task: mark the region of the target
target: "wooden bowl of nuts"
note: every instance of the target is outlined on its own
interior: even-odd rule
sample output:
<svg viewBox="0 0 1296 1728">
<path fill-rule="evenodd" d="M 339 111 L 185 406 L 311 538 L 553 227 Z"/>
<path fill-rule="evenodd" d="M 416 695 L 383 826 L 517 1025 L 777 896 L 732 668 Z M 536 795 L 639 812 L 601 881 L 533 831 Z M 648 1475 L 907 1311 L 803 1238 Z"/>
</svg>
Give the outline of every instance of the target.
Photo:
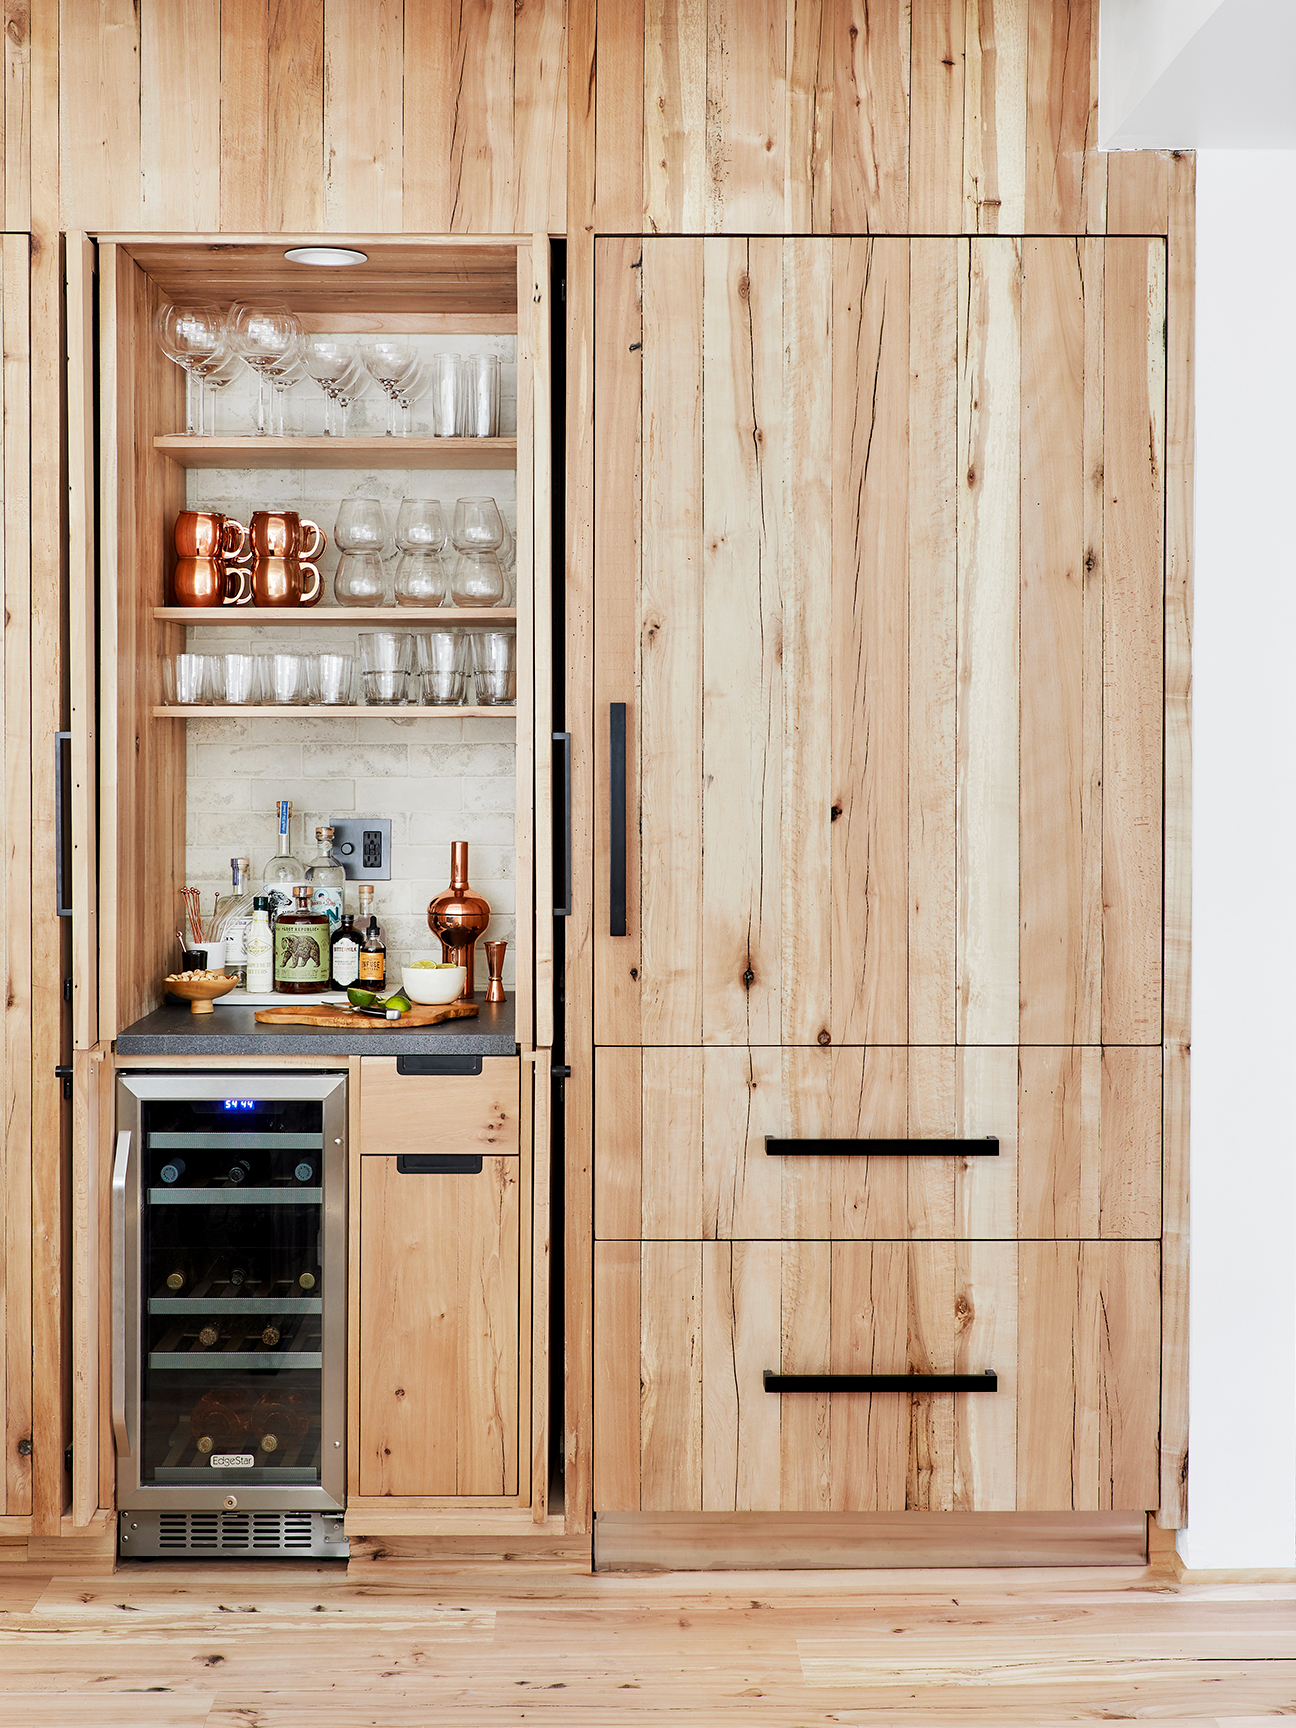
<svg viewBox="0 0 1296 1728">
<path fill-rule="evenodd" d="M 168 975 L 164 981 L 166 990 L 172 995 L 188 1001 L 192 1014 L 208 1014 L 213 1012 L 213 1000 L 224 995 L 236 986 L 237 978 L 217 970 L 195 970 Z"/>
</svg>

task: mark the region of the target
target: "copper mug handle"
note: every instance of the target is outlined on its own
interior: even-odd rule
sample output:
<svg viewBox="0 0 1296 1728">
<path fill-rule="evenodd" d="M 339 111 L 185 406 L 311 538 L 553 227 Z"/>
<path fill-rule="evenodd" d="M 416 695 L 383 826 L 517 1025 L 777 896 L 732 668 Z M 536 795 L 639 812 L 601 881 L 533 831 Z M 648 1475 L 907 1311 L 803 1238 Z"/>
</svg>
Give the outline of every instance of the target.
<svg viewBox="0 0 1296 1728">
<path fill-rule="evenodd" d="M 226 594 L 222 604 L 237 606 L 246 605 L 252 602 L 252 566 L 246 563 L 238 566 L 231 564 L 226 564 Z"/>
<path fill-rule="evenodd" d="M 300 525 L 303 531 L 310 529 L 316 537 L 316 543 L 310 547 L 302 546 L 299 555 L 304 565 L 310 561 L 318 558 L 326 543 L 326 536 L 316 523 L 312 519 L 300 518 Z M 303 603 L 309 604 L 314 602 L 307 601 Z"/>
<path fill-rule="evenodd" d="M 242 559 L 247 552 L 249 538 L 247 528 L 234 518 L 228 518 L 224 525 L 220 555 L 227 562 L 235 562 Z M 227 543 L 237 533 L 237 545 L 232 545 Z"/>
<path fill-rule="evenodd" d="M 308 591 L 304 588 L 298 602 L 299 606 L 308 607 L 317 604 L 322 597 L 322 578 L 318 566 L 308 560 L 303 559 L 299 563 L 299 568 L 303 575 L 308 571 L 313 578 L 314 586 Z"/>
</svg>

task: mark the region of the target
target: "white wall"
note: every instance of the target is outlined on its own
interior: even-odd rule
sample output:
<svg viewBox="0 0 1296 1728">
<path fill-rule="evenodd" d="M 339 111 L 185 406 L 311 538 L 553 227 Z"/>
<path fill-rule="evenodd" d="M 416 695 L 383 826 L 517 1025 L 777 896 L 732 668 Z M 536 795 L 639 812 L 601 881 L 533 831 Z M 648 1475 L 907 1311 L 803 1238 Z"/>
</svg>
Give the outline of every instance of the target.
<svg viewBox="0 0 1296 1728">
<path fill-rule="evenodd" d="M 1197 158 L 1196 526 L 1194 691 L 1193 940 L 1189 1527 L 1178 1540 L 1190 1568 L 1296 1567 L 1296 768 L 1296 228 L 1296 152 L 1207 152 Z"/>
<path fill-rule="evenodd" d="M 1134 108 L 1171 66 L 1176 57 L 1223 0 L 1100 0 L 1099 41 L 1099 146 L 1105 150 Z"/>
</svg>

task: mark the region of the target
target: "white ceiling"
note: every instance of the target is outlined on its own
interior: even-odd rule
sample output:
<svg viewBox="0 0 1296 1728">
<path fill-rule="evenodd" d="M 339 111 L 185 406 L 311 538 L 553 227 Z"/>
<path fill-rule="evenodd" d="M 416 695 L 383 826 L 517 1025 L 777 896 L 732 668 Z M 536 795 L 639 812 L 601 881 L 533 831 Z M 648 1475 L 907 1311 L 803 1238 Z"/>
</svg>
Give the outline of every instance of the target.
<svg viewBox="0 0 1296 1728">
<path fill-rule="evenodd" d="M 1102 149 L 1171 148 L 1296 149 L 1296 0 L 1100 0 L 1100 74 L 1099 139 Z"/>
</svg>

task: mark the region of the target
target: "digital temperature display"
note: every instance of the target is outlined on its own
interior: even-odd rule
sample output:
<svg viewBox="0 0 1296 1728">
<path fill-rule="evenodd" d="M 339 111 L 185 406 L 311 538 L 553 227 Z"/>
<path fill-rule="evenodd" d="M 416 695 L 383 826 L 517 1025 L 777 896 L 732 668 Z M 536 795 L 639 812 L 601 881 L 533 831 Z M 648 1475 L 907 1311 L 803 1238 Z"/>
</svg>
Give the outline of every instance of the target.
<svg viewBox="0 0 1296 1728">
<path fill-rule="evenodd" d="M 227 1099 L 222 1101 L 222 1108 L 226 1111 L 249 1111 L 255 1109 L 257 1101 L 250 1099 Z"/>
</svg>

